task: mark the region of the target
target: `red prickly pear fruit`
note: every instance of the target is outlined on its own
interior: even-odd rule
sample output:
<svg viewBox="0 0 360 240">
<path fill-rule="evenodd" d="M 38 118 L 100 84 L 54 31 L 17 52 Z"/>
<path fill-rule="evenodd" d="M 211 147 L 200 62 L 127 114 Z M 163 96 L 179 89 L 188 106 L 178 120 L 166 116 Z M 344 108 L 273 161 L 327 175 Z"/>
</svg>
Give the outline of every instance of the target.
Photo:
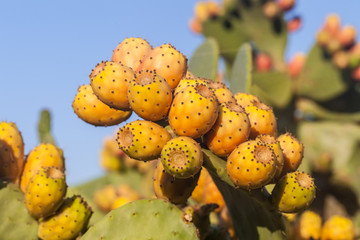
<svg viewBox="0 0 360 240">
<path fill-rule="evenodd" d="M 134 70 L 136 70 L 141 63 L 142 59 L 153 49 L 151 45 L 145 40 L 141 38 L 126 38 L 119 44 L 113 52 L 111 59 L 112 62 L 117 62 L 122 64 L 133 69 Z"/>
<path fill-rule="evenodd" d="M 288 132 L 277 137 L 277 140 L 279 143 L 284 156 L 284 166 L 282 172 L 282 176 L 286 174 L 287 173 L 296 171 L 301 163 L 303 156 L 304 151 L 304 147 L 302 143 Z"/>
<path fill-rule="evenodd" d="M 169 113 L 168 117 L 171 128 L 177 135 L 184 136 L 188 136 L 194 138 L 200 137 L 210 130 L 217 118 L 219 109 L 219 105 L 213 92 L 205 84 L 198 84 L 195 86 L 188 86 L 174 97 Z"/>
<path fill-rule="evenodd" d="M 61 171 L 65 171 L 65 166 L 63 152 L 61 149 L 54 145 L 49 143 L 42 143 L 31 150 L 27 157 L 23 172 L 21 178 L 21 182 L 20 187 L 23 192 L 25 192 L 28 184 L 30 180 L 41 168 L 50 167 L 55 167 Z"/>
<path fill-rule="evenodd" d="M 146 70 L 145 72 L 140 72 L 136 74 L 135 79 L 130 82 L 128 92 L 128 97 L 130 105 L 132 109 L 137 115 L 146 120 L 155 121 L 161 120 L 166 117 L 170 108 L 172 100 L 172 94 L 171 89 L 166 80 L 159 75 L 154 72 Z"/>
<path fill-rule="evenodd" d="M 279 7 L 282 11 L 287 11 L 291 10 L 294 6 L 295 4 L 295 0 L 278 0 L 277 3 Z"/>
<path fill-rule="evenodd" d="M 161 153 L 163 146 L 171 139 L 171 135 L 164 128 L 159 125 L 149 121 L 141 120 L 137 120 L 127 124 L 119 129 L 117 140 L 120 148 L 129 156 L 134 159 L 146 161 L 155 159 L 159 157 Z"/>
<path fill-rule="evenodd" d="M 302 19 L 298 16 L 295 17 L 287 21 L 287 29 L 289 32 L 293 32 L 298 31 L 302 24 Z"/>
<path fill-rule="evenodd" d="M 72 106 L 74 111 L 79 118 L 88 123 L 97 126 L 109 126 L 118 124 L 128 119 L 131 115 L 133 111 L 124 111 L 111 108 L 107 105 L 98 99 L 94 93 L 90 85 L 83 85 L 78 88 L 78 91 L 74 99 Z"/>
<path fill-rule="evenodd" d="M 249 106 L 254 102 L 260 102 L 259 98 L 256 96 L 250 94 L 239 92 L 238 92 L 234 95 L 235 101 L 236 99 L 237 104 L 244 108 L 248 107 Z"/>
<path fill-rule="evenodd" d="M 163 164 L 159 161 L 154 173 L 153 184 L 155 195 L 159 198 L 167 200 L 175 204 L 181 204 L 186 203 L 187 200 L 191 195 L 198 181 L 200 174 L 200 172 L 191 177 L 184 179 L 175 178 L 174 176 L 170 174 L 164 169 Z"/>
<path fill-rule="evenodd" d="M 210 81 L 208 85 L 210 89 L 212 89 L 217 99 L 220 104 L 223 103 L 234 101 L 233 95 L 231 91 L 224 83 L 218 82 L 214 82 Z"/>
<path fill-rule="evenodd" d="M 165 170 L 174 177 L 182 179 L 192 177 L 199 172 L 202 166 L 203 160 L 203 154 L 200 145 L 196 141 L 189 137 L 181 136 L 172 139 L 165 144 L 162 150 L 161 155 L 161 161 L 163 165 Z"/>
<path fill-rule="evenodd" d="M 130 81 L 134 79 L 135 72 L 130 68 L 119 63 L 106 61 L 98 64 L 92 71 L 90 75 L 90 83 L 94 93 L 101 101 L 112 108 L 118 109 L 123 111 L 127 111 L 131 110 L 130 107 L 127 95 L 128 86 Z"/>
<path fill-rule="evenodd" d="M 328 219 L 324 224 L 321 230 L 321 240 L 334 240 L 339 239 L 346 240 L 350 240 L 354 239 L 355 235 L 355 231 L 353 223 L 350 219 L 342 216 L 336 215 L 334 215 Z"/>
<path fill-rule="evenodd" d="M 354 80 L 359 81 L 360 81 L 360 67 L 358 67 L 354 69 L 351 75 Z"/>
<path fill-rule="evenodd" d="M 185 89 L 186 87 L 191 86 L 195 87 L 197 83 L 198 84 L 203 84 L 209 87 L 210 80 L 205 79 L 201 78 L 197 78 L 196 77 L 192 78 L 185 78 L 181 80 L 175 89 L 174 94 L 175 97 L 177 94 L 178 93 Z"/>
<path fill-rule="evenodd" d="M 340 18 L 337 14 L 331 14 L 329 15 L 328 15 L 325 21 L 324 30 L 328 32 L 331 36 L 336 36 L 340 30 L 341 23 Z"/>
<path fill-rule="evenodd" d="M 295 213 L 305 209 L 311 204 L 315 197 L 315 189 L 314 180 L 307 173 L 297 171 L 295 172 L 288 173 L 279 180 L 276 184 L 272 192 L 271 197 L 272 201 L 279 211 L 286 213 Z"/>
<path fill-rule="evenodd" d="M 343 70 L 344 69 L 348 67 L 350 58 L 349 54 L 347 52 L 340 50 L 335 53 L 332 58 L 332 61 L 336 67 Z"/>
<path fill-rule="evenodd" d="M 290 61 L 288 65 L 288 72 L 291 77 L 295 77 L 299 76 L 303 68 L 304 64 L 306 60 L 306 56 L 305 55 L 301 53 L 297 53 Z"/>
<path fill-rule="evenodd" d="M 356 37 L 356 30 L 353 26 L 347 25 L 349 26 L 344 26 L 340 31 L 337 36 L 337 37 L 339 41 L 342 46 L 346 47 L 354 43 L 354 41 Z"/>
<path fill-rule="evenodd" d="M 276 158 L 275 154 L 272 148 L 260 141 L 251 140 L 246 142 L 239 144 L 227 158 L 227 172 L 230 178 L 234 184 L 238 187 L 246 189 L 255 189 L 260 188 L 271 182 L 276 173 L 277 169 Z"/>
<path fill-rule="evenodd" d="M 250 122 L 246 112 L 242 107 L 238 105 L 234 102 L 229 102 L 227 103 L 222 103 L 220 106 L 219 116 L 218 116 L 217 120 L 213 126 L 204 136 L 204 142 L 211 151 L 217 155 L 221 157 L 227 156 L 235 149 L 237 145 L 244 142 L 248 139 L 250 132 Z"/>
<path fill-rule="evenodd" d="M 261 102 L 252 102 L 252 104 L 246 107 L 245 110 L 247 113 L 250 121 L 251 127 L 250 138 L 253 139 L 257 136 L 261 134 L 268 134 L 274 136 L 276 136 L 275 135 L 277 131 L 277 125 L 276 118 L 274 114 L 273 109 L 269 106 Z"/>
<path fill-rule="evenodd" d="M 22 136 L 15 123 L 9 122 L 0 122 L 0 179 L 12 182 L 16 184 L 19 184 L 21 174 L 23 170 L 24 162 L 24 144 Z"/>
<path fill-rule="evenodd" d="M 262 8 L 264 15 L 268 18 L 272 19 L 280 15 L 281 9 L 280 9 L 278 4 L 277 3 L 272 1 L 269 1 L 265 3 Z"/>
<path fill-rule="evenodd" d="M 272 67 L 272 60 L 269 55 L 262 53 L 260 53 L 256 56 L 255 61 L 256 70 L 260 72 L 269 72 Z"/>
<path fill-rule="evenodd" d="M 170 44 L 164 44 L 157 47 L 152 50 L 143 60 L 141 64 L 137 69 L 137 71 L 142 71 L 149 70 L 151 71 L 156 70 L 156 73 L 164 78 L 172 89 L 173 89 L 177 86 L 179 82 L 185 75 L 187 71 L 187 58 Z"/>
</svg>

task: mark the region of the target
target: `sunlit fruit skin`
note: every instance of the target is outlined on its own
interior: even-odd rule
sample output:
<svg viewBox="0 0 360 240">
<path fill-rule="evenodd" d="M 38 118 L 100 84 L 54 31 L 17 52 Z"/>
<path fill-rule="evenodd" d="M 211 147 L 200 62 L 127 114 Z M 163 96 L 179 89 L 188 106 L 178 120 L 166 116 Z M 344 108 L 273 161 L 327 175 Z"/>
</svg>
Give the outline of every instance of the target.
<svg viewBox="0 0 360 240">
<path fill-rule="evenodd" d="M 286 213 L 295 213 L 305 209 L 309 206 L 314 199 L 316 190 L 315 189 L 314 180 L 308 174 L 298 171 L 288 173 L 279 180 L 276 184 L 272 192 L 271 197 L 272 201 L 279 211 Z"/>
<path fill-rule="evenodd" d="M 168 116 L 170 127 L 177 135 L 184 136 L 188 136 L 194 138 L 200 137 L 210 130 L 214 124 L 218 116 L 219 106 L 214 93 L 204 84 L 198 84 L 195 86 L 188 86 L 174 97 Z"/>
<path fill-rule="evenodd" d="M 355 26 L 347 25 L 342 28 L 338 34 L 337 37 L 338 38 L 341 45 L 345 47 L 346 47 L 354 43 L 356 36 L 356 29 L 353 27 Z"/>
<path fill-rule="evenodd" d="M 92 214 L 92 210 L 84 200 L 79 196 L 76 195 L 72 197 L 65 199 L 64 203 L 58 211 L 57 214 L 50 217 L 39 223 L 38 234 L 39 237 L 44 240 L 52 240 L 56 239 L 63 240 L 70 240 L 74 239 L 83 232 L 86 228 L 88 224 L 90 218 Z"/>
<path fill-rule="evenodd" d="M 260 72 L 269 72 L 272 67 L 272 60 L 269 55 L 262 53 L 261 53 L 256 56 L 255 61 L 256 70 Z"/>
<path fill-rule="evenodd" d="M 58 147 L 52 144 L 48 143 L 41 143 L 30 151 L 30 152 L 27 156 L 26 161 L 23 172 L 21 178 L 21 182 L 20 186 L 22 191 L 25 192 L 28 184 L 30 180 L 41 168 L 50 167 L 54 167 L 64 172 L 65 168 L 65 160 L 63 155 L 63 151 Z"/>
<path fill-rule="evenodd" d="M 113 108 L 125 111 L 130 111 L 130 105 L 128 99 L 127 93 L 129 82 L 134 79 L 135 73 L 132 69 L 126 66 L 119 63 L 106 61 L 98 64 L 95 68 L 90 75 L 90 83 L 94 93 L 101 101 L 112 108 Z"/>
<path fill-rule="evenodd" d="M 116 125 L 128 119 L 131 115 L 133 111 L 124 111 L 111 108 L 107 105 L 98 99 L 94 93 L 90 85 L 84 85 L 80 86 L 72 104 L 73 109 L 76 115 L 81 119 L 86 122 L 95 126 L 109 126 Z"/>
<path fill-rule="evenodd" d="M 275 115 L 272 108 L 269 106 L 261 102 L 251 102 L 253 103 L 248 106 L 244 108 L 247 113 L 250 121 L 251 127 L 250 138 L 253 139 L 257 136 L 261 134 L 268 134 L 274 137 L 277 131 L 277 123 Z"/>
<path fill-rule="evenodd" d="M 340 18 L 337 14 L 332 14 L 328 15 L 325 21 L 325 23 L 323 29 L 328 32 L 331 36 L 336 36 L 339 31 L 340 31 L 340 27 L 341 23 Z"/>
<path fill-rule="evenodd" d="M 130 82 L 128 92 L 128 97 L 131 108 L 137 115 L 146 120 L 153 121 L 157 121 L 162 119 L 166 117 L 170 108 L 172 100 L 172 94 L 171 89 L 166 80 L 159 75 L 152 71 L 145 70 L 147 71 L 137 73 L 134 79 Z"/>
<path fill-rule="evenodd" d="M 199 78 L 193 77 L 195 78 L 185 78 L 181 79 L 179 83 L 175 89 L 174 92 L 174 96 L 178 95 L 176 94 L 184 90 L 186 87 L 191 86 L 195 87 L 197 83 L 198 84 L 203 84 L 207 86 L 209 86 L 210 80 L 203 78 Z"/>
<path fill-rule="evenodd" d="M 165 170 L 171 175 L 177 178 L 188 178 L 193 176 L 199 172 L 202 166 L 203 160 L 203 154 L 199 143 L 189 137 L 184 136 L 180 136 L 172 139 L 165 144 L 162 150 L 161 155 L 161 161 L 163 165 Z"/>
<path fill-rule="evenodd" d="M 136 120 L 127 124 L 119 129 L 117 140 L 120 148 L 129 156 L 134 159 L 146 161 L 155 159 L 159 157 L 162 149 L 166 142 L 167 142 L 171 139 L 171 135 L 164 128 L 157 124 L 153 122 L 144 120 Z"/>
<path fill-rule="evenodd" d="M 298 139 L 291 135 L 291 133 L 287 132 L 277 137 L 277 140 L 279 143 L 284 156 L 284 165 L 281 176 L 282 175 L 284 175 L 289 172 L 293 172 L 297 170 L 303 158 L 304 151 L 304 147 L 303 145 Z"/>
<path fill-rule="evenodd" d="M 234 101 L 233 95 L 231 91 L 224 83 L 218 82 L 214 82 L 210 81 L 209 84 L 208 83 L 210 89 L 212 89 L 219 103 L 224 103 Z"/>
<path fill-rule="evenodd" d="M 306 56 L 304 54 L 298 53 L 291 59 L 288 65 L 288 70 L 289 74 L 291 77 L 295 77 L 299 76 L 303 68 L 304 64 L 306 60 Z"/>
<path fill-rule="evenodd" d="M 277 3 L 281 10 L 283 11 L 287 11 L 291 10 L 294 6 L 295 4 L 295 0 L 278 0 Z"/>
<path fill-rule="evenodd" d="M 31 179 L 26 189 L 25 194 L 25 205 L 28 211 L 31 216 L 37 219 L 41 218 L 45 218 L 53 214 L 55 214 L 56 210 L 60 207 L 64 200 L 66 193 L 67 186 L 65 180 L 65 174 L 60 170 L 54 167 L 47 167 L 39 170 Z"/>
<path fill-rule="evenodd" d="M 322 220 L 320 216 L 316 213 L 312 211 L 306 210 L 301 215 L 294 228 L 294 230 L 291 236 L 295 239 L 303 240 L 312 239 L 320 239 L 322 224 Z"/>
<path fill-rule="evenodd" d="M 262 142 L 253 140 L 249 140 L 249 141 L 239 144 L 227 158 L 227 172 L 230 178 L 234 184 L 238 187 L 246 189 L 255 189 L 260 188 L 271 182 L 276 172 L 277 168 L 276 161 L 276 157 L 274 151 L 268 146 Z"/>
<path fill-rule="evenodd" d="M 22 172 L 24 164 L 24 144 L 22 136 L 15 123 L 2 121 L 0 124 L 0 179 L 18 184 L 20 180 L 20 176 Z"/>
<path fill-rule="evenodd" d="M 204 136 L 204 142 L 209 149 L 218 156 L 223 157 L 227 156 L 235 149 L 237 145 L 244 142 L 248 139 L 250 132 L 250 128 L 251 128 L 249 119 L 245 110 L 234 102 L 230 102 L 226 103 L 221 103 L 220 108 L 219 114 L 217 120 L 213 126 Z"/>
<path fill-rule="evenodd" d="M 127 197 L 123 196 L 120 196 L 116 198 L 113 203 L 111 207 L 112 210 L 120 207 L 128 203 L 132 202 L 132 200 Z"/>
<path fill-rule="evenodd" d="M 155 195 L 159 198 L 167 200 L 175 204 L 179 204 L 186 203 L 187 200 L 191 195 L 196 185 L 200 175 L 200 172 L 191 177 L 184 179 L 176 178 L 171 174 L 170 174 L 164 169 L 163 164 L 159 161 L 154 173 L 153 184 Z"/>
<path fill-rule="evenodd" d="M 130 37 L 132 38 L 127 38 L 122 41 L 116 48 L 113 52 L 111 59 L 112 62 L 117 62 L 122 64 L 135 70 L 138 68 L 141 63 L 141 60 L 153 49 L 151 45 L 144 39 L 140 38 L 136 38 Z"/>
<path fill-rule="evenodd" d="M 185 75 L 187 71 L 187 58 L 170 44 L 164 44 L 157 47 L 150 51 L 148 55 L 143 59 L 141 65 L 137 69 L 137 71 L 144 71 L 149 70 L 151 71 L 156 70 L 156 73 L 163 77 L 167 82 L 172 90 L 177 86 L 179 82 Z"/>
<path fill-rule="evenodd" d="M 355 234 L 355 230 L 352 221 L 348 218 L 337 215 L 334 215 L 325 222 L 321 231 L 321 240 L 335 240 L 339 239 L 346 240 L 350 240 L 354 239 Z"/>
<path fill-rule="evenodd" d="M 254 102 L 260 102 L 260 100 L 257 96 L 245 93 L 239 92 L 238 92 L 234 94 L 234 98 L 236 99 L 237 104 L 245 108 L 249 106 Z"/>
</svg>

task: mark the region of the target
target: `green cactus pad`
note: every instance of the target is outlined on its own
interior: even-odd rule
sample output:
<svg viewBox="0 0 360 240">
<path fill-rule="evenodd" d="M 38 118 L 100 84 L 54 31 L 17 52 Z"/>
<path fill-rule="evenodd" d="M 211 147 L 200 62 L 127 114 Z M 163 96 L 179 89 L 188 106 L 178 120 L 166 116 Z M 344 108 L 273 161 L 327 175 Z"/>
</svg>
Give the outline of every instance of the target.
<svg viewBox="0 0 360 240">
<path fill-rule="evenodd" d="M 89 229 L 82 238 L 82 240 L 98 240 L 102 239 L 111 240 L 146 239 L 162 239 L 166 240 L 170 239 L 174 240 L 179 239 L 194 240 L 199 239 L 197 235 L 197 230 L 193 224 L 183 220 L 183 212 L 174 205 L 163 200 L 155 199 L 157 200 L 140 200 L 132 202 L 114 210 L 109 213 L 100 221 Z"/>
</svg>

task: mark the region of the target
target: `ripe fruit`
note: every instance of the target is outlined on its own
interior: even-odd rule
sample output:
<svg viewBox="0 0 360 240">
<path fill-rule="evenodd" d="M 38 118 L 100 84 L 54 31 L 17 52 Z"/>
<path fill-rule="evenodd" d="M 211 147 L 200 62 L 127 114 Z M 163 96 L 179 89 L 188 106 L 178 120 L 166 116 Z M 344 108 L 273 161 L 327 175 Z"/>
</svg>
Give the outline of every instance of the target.
<svg viewBox="0 0 360 240">
<path fill-rule="evenodd" d="M 334 240 L 339 239 L 346 240 L 350 240 L 354 239 L 354 228 L 353 224 L 351 220 L 342 216 L 334 215 L 324 223 L 324 225 L 321 231 L 321 240 Z"/>
<path fill-rule="evenodd" d="M 176 94 L 184 90 L 186 87 L 191 86 L 195 87 L 198 84 L 203 84 L 207 86 L 209 86 L 210 80 L 199 78 L 197 78 L 193 77 L 195 78 L 185 78 L 181 80 L 175 89 L 174 94 L 174 96 L 178 95 Z"/>
<path fill-rule="evenodd" d="M 293 231 L 292 236 L 294 236 L 294 239 L 320 239 L 322 220 L 320 216 L 316 213 L 308 210 L 305 210 L 301 215 L 299 220 L 295 226 L 294 233 Z"/>
<path fill-rule="evenodd" d="M 93 199 L 95 203 L 102 211 L 107 212 L 108 212 L 112 209 L 112 205 L 116 198 L 117 198 L 117 194 L 116 189 L 114 186 L 110 185 L 106 185 L 106 186 L 102 188 L 95 191 Z"/>
<path fill-rule="evenodd" d="M 264 53 L 260 53 L 256 56 L 255 61 L 256 70 L 260 72 L 269 72 L 272 67 L 272 60 L 269 55 L 268 55 Z"/>
<path fill-rule="evenodd" d="M 214 82 L 210 81 L 208 85 L 210 89 L 212 89 L 219 103 L 225 103 L 230 101 L 234 101 L 233 95 L 229 88 L 223 83 L 219 82 Z"/>
<path fill-rule="evenodd" d="M 342 46 L 346 46 L 345 47 L 350 45 L 355 42 L 354 41 L 356 37 L 356 29 L 352 26 L 344 26 L 340 31 L 337 36 L 339 40 L 340 44 L 342 44 Z"/>
<path fill-rule="evenodd" d="M 281 10 L 283 11 L 287 11 L 291 10 L 294 6 L 295 2 L 295 0 L 278 0 L 277 3 Z"/>
<path fill-rule="evenodd" d="M 299 76 L 303 68 L 304 64 L 306 60 L 306 58 L 304 54 L 300 53 L 298 53 L 291 59 L 288 65 L 288 71 L 291 77 L 295 77 Z"/>
<path fill-rule="evenodd" d="M 287 133 L 280 135 L 277 139 L 279 142 L 282 151 L 284 156 L 284 165 L 281 176 L 287 174 L 285 173 L 296 171 L 300 164 L 302 160 L 304 151 L 304 147 L 302 143 L 297 139 L 289 133 L 287 131 Z"/>
<path fill-rule="evenodd" d="M 238 105 L 242 106 L 244 108 L 248 107 L 250 105 L 254 102 L 260 102 L 259 98 L 253 95 L 245 93 L 239 92 L 237 92 L 234 96 Z"/>
<path fill-rule="evenodd" d="M 340 30 L 340 25 L 341 25 L 339 16 L 336 14 L 331 14 L 329 15 L 328 15 L 325 21 L 324 29 L 332 36 L 335 36 Z"/>
<path fill-rule="evenodd" d="M 280 9 L 277 3 L 273 1 L 267 1 L 263 6 L 263 12 L 266 17 L 272 19 L 280 15 Z"/>
<path fill-rule="evenodd" d="M 340 51 L 335 52 L 333 56 L 332 61 L 336 67 L 343 70 L 344 69 L 348 67 L 349 63 L 349 57 L 350 57 L 348 53 L 344 51 L 340 50 Z"/>
<path fill-rule="evenodd" d="M 109 126 L 118 124 L 128 119 L 133 111 L 126 111 L 118 110 L 111 108 L 98 99 L 94 93 L 90 85 L 83 85 L 78 88 L 78 91 L 74 99 L 72 106 L 74 111 L 80 119 L 90 124 L 97 126 Z"/>
<path fill-rule="evenodd" d="M 298 16 L 297 16 L 287 21 L 287 30 L 290 32 L 294 32 L 296 31 L 301 27 L 302 23 L 302 19 Z"/>
</svg>

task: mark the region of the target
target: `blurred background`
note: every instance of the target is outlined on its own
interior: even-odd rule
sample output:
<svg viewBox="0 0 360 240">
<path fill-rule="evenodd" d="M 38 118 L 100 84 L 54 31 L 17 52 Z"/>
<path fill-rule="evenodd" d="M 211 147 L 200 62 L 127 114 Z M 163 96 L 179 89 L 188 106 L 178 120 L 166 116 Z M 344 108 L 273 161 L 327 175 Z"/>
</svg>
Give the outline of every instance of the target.
<svg viewBox="0 0 360 240">
<path fill-rule="evenodd" d="M 0 12 L 0 62 L 1 66 L 0 89 L 0 121 L 11 121 L 16 123 L 24 138 L 26 154 L 39 143 L 37 129 L 40 111 L 45 108 L 52 113 L 52 131 L 59 147 L 63 149 L 66 160 L 67 178 L 69 185 L 79 184 L 101 175 L 103 171 L 99 164 L 99 154 L 104 137 L 111 135 L 120 127 L 95 127 L 80 120 L 73 112 L 71 104 L 79 86 L 90 82 L 88 76 L 95 65 L 103 60 L 109 60 L 117 44 L 127 37 L 141 37 L 147 39 L 153 47 L 169 42 L 190 59 L 193 52 L 203 41 L 203 36 L 193 34 L 189 27 L 189 21 L 193 15 L 193 9 L 197 1 L 193 0 L 181 1 L 156 1 L 131 1 L 58 1 L 10 1 L 2 2 Z M 297 52 L 308 52 L 315 40 L 315 36 L 329 13 L 340 14 L 342 23 L 354 25 L 356 29 L 360 29 L 360 20 L 358 16 L 360 2 L 355 0 L 340 1 L 336 0 L 321 0 L 316 1 L 298 0 L 294 9 L 285 14 L 287 19 L 300 14 L 303 21 L 300 30 L 289 35 L 286 56 L 287 60 Z M 127 122 L 134 120 L 137 116 L 134 114 Z"/>
</svg>

